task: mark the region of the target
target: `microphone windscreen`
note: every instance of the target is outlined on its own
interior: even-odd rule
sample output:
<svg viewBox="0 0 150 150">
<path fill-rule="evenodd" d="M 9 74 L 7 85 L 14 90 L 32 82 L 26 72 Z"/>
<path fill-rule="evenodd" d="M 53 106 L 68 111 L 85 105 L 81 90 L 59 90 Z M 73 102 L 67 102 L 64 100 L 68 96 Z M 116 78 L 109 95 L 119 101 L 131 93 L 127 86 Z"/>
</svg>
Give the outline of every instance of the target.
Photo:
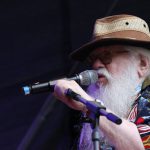
<svg viewBox="0 0 150 150">
<path fill-rule="evenodd" d="M 98 75 L 97 71 L 93 70 L 87 70 L 85 71 L 84 71 L 79 74 L 80 80 L 80 84 L 83 85 L 87 86 L 91 84 L 96 82 L 98 79 Z"/>
</svg>

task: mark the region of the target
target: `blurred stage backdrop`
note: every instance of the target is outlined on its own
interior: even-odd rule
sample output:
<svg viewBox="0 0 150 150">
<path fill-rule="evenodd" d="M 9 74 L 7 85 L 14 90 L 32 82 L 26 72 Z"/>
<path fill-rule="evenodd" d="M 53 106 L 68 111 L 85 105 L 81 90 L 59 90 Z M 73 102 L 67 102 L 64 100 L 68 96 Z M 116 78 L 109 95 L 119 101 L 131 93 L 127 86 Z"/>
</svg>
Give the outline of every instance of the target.
<svg viewBox="0 0 150 150">
<path fill-rule="evenodd" d="M 73 126 L 75 119 L 73 119 L 74 112 L 62 103 L 54 99 L 50 93 L 34 94 L 36 95 L 25 96 L 20 90 L 22 86 L 38 82 L 43 82 L 58 78 L 75 74 L 86 69 L 85 67 L 68 59 L 68 54 L 83 44 L 89 41 L 91 37 L 94 23 L 96 19 L 109 15 L 124 13 L 129 14 L 136 15 L 146 20 L 150 24 L 150 0 L 68 0 L 32 0 L 21 1 L 7 0 L 1 0 L 0 3 L 0 79 L 0 150 L 28 150 L 70 150 L 72 146 L 74 137 Z M 40 128 L 37 130 L 37 124 L 41 124 Z M 35 135 L 34 129 L 38 131 Z"/>
</svg>

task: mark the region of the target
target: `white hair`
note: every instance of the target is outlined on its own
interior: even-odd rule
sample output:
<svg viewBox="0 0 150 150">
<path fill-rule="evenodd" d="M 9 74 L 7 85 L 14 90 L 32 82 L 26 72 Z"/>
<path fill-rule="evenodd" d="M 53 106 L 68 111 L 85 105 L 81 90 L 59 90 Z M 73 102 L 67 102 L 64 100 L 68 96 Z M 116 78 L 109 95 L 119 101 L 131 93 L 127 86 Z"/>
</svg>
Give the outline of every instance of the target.
<svg viewBox="0 0 150 150">
<path fill-rule="evenodd" d="M 141 47 L 131 46 L 125 46 L 123 47 L 131 53 L 131 55 L 136 56 L 142 55 L 143 56 L 148 59 L 149 65 L 149 70 L 146 75 L 146 77 L 150 76 L 150 49 L 145 48 Z"/>
</svg>

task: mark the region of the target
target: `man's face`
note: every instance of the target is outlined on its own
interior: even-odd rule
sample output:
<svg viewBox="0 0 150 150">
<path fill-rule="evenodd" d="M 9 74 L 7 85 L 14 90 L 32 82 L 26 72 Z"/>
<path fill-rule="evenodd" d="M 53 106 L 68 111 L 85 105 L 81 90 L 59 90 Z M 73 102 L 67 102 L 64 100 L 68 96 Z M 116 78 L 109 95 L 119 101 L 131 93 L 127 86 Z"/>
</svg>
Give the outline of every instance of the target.
<svg viewBox="0 0 150 150">
<path fill-rule="evenodd" d="M 123 46 L 113 45 L 115 46 L 109 46 L 95 49 L 90 55 L 89 54 L 88 60 L 92 66 L 94 70 L 103 69 L 103 68 L 105 69 L 113 76 L 121 76 L 124 71 L 128 65 L 129 63 L 130 56 L 130 52 L 126 50 L 125 49 Z M 99 73 L 99 83 L 102 84 L 107 84 L 108 80 L 100 71 Z"/>
<path fill-rule="evenodd" d="M 94 69 L 98 70 L 99 78 L 97 83 L 89 87 L 89 94 L 90 94 L 94 97 L 99 99 L 103 101 L 107 108 L 108 108 L 121 117 L 127 117 L 128 111 L 130 110 L 131 106 L 133 103 L 133 97 L 137 94 L 135 88 L 139 85 L 138 66 L 138 61 L 136 57 L 128 51 L 123 48 L 123 46 L 110 46 L 108 47 L 98 48 L 90 54 L 89 58 L 88 58 L 92 65 Z"/>
</svg>

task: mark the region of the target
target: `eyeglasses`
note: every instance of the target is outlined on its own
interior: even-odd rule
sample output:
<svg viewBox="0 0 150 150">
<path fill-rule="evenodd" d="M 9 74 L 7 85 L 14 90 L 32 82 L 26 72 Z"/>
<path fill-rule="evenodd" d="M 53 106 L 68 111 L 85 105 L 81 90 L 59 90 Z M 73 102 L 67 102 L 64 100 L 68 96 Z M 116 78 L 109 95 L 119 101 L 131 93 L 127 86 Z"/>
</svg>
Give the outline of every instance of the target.
<svg viewBox="0 0 150 150">
<path fill-rule="evenodd" d="M 123 50 L 122 51 L 120 50 L 117 51 L 113 50 L 108 50 L 104 51 L 95 51 L 93 52 L 88 56 L 86 61 L 90 64 L 93 64 L 97 59 L 101 61 L 104 65 L 107 65 L 111 63 L 113 58 L 121 55 L 127 53 L 129 53 L 129 51 Z"/>
</svg>

